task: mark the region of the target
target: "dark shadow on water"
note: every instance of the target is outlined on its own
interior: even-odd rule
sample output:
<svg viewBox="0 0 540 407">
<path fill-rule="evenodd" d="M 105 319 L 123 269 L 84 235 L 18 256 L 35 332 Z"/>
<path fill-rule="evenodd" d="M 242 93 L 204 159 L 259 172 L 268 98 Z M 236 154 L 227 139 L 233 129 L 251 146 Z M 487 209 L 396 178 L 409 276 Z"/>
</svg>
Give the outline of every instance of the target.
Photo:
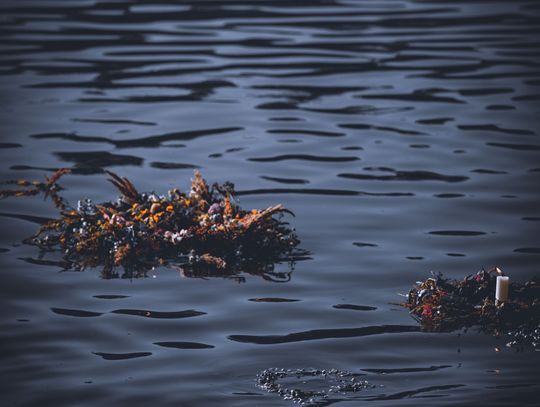
<svg viewBox="0 0 540 407">
<path fill-rule="evenodd" d="M 30 137 L 37 139 L 55 139 L 78 142 L 85 143 L 106 143 L 114 145 L 117 148 L 151 148 L 160 147 L 164 142 L 193 140 L 200 137 L 209 136 L 214 136 L 226 133 L 243 130 L 243 127 L 230 127 L 226 128 L 222 128 L 203 130 L 178 132 L 149 136 L 139 138 L 118 140 L 100 136 L 82 136 L 70 133 L 53 133 L 35 134 Z"/>
<path fill-rule="evenodd" d="M 50 220 L 50 207 L 37 211 L 38 200 L 1 203 L 3 308 L 2 351 L 3 402 L 7 405 L 139 405 L 218 406 L 288 405 L 295 401 L 307 406 L 406 405 L 534 405 L 538 393 L 536 353 L 492 350 L 492 337 L 472 332 L 456 355 L 454 334 L 413 334 L 424 327 L 407 325 L 405 312 L 386 312 L 398 284 L 430 269 L 455 272 L 480 266 L 479 262 L 501 262 L 515 282 L 533 274 L 540 254 L 538 209 L 540 64 L 540 5 L 536 0 L 478 1 L 349 0 L 105 1 L 4 0 L 0 6 L 1 154 L 5 180 L 21 174 L 52 173 L 65 164 L 76 174 L 67 196 L 100 195 L 96 174 L 116 168 L 132 177 L 158 176 L 156 190 L 160 191 L 198 167 L 236 183 L 246 204 L 282 202 L 298 215 L 291 224 L 313 252 L 249 262 L 222 270 L 189 263 L 189 249 L 164 260 L 139 255 L 140 264 L 125 267 L 65 258 L 63 252 L 20 245 L 21 230 L 36 229 Z M 255 388 L 254 371 L 276 365 L 292 370 L 267 372 L 269 389 Z M 333 370 L 293 369 L 322 361 Z M 256 343 L 295 348 L 293 353 Z M 309 261 L 294 271 L 294 262 Z M 184 281 L 180 277 L 212 281 Z"/>
<path fill-rule="evenodd" d="M 291 188 L 271 188 L 267 189 L 241 190 L 237 192 L 237 196 L 248 195 L 275 194 L 296 194 L 317 195 L 340 196 L 361 196 L 402 197 L 407 196 L 412 197 L 415 193 L 403 192 L 397 192 L 379 193 L 359 191 L 350 190 L 332 189 L 304 188 L 299 188 L 295 189 Z"/>
<path fill-rule="evenodd" d="M 361 305 L 349 304 L 337 304 L 332 306 L 334 307 L 332 308 L 339 309 L 349 310 L 360 311 L 373 311 L 377 309 L 377 307 Z"/>
<path fill-rule="evenodd" d="M 252 298 L 247 301 L 249 301 L 253 302 L 274 303 L 283 303 L 298 302 L 302 300 L 298 299 L 280 298 L 278 297 L 266 297 L 262 298 Z"/>
<path fill-rule="evenodd" d="M 384 325 L 380 326 L 372 326 L 357 328 L 333 329 L 320 329 L 301 332 L 292 333 L 284 335 L 268 335 L 264 336 L 254 335 L 228 335 L 229 339 L 236 342 L 248 343 L 260 345 L 270 345 L 305 341 L 338 338 L 347 338 L 396 333 L 421 332 L 421 327 L 409 325 Z"/>
<path fill-rule="evenodd" d="M 94 174 L 102 173 L 104 167 L 121 166 L 141 166 L 145 162 L 143 158 L 130 155 L 123 155 L 110 153 L 106 151 L 92 151 L 90 152 L 58 152 L 54 154 L 62 161 L 74 163 L 74 168 L 81 171 L 86 174 Z"/>
<path fill-rule="evenodd" d="M 55 313 L 56 314 L 69 316 L 78 317 L 97 317 L 103 315 L 102 313 L 93 312 L 89 311 L 59 308 L 51 308 L 51 311 Z"/>
<path fill-rule="evenodd" d="M 167 348 L 184 349 L 211 349 L 215 348 L 215 346 L 202 343 L 192 342 L 184 342 L 173 341 L 169 342 L 155 342 L 154 345 L 155 345 Z"/>
<path fill-rule="evenodd" d="M 138 316 L 147 318 L 166 319 L 178 319 L 194 317 L 205 315 L 207 314 L 204 312 L 192 310 L 178 311 L 168 312 L 148 310 L 130 309 L 119 309 L 111 311 L 111 313 L 118 314 Z"/>
<path fill-rule="evenodd" d="M 187 169 L 195 169 L 200 168 L 199 166 L 191 164 L 180 163 L 162 162 L 153 162 L 149 164 L 153 168 L 168 170 Z"/>
<path fill-rule="evenodd" d="M 452 365 L 442 365 L 438 366 L 432 366 L 424 368 L 423 367 L 413 368 L 403 368 L 381 369 L 383 368 L 375 369 L 363 369 L 361 370 L 370 373 L 384 374 L 407 373 L 428 372 L 435 371 L 452 367 Z"/>
<path fill-rule="evenodd" d="M 125 295 L 106 294 L 102 295 L 94 295 L 93 298 L 110 300 L 119 299 L 129 298 L 129 296 Z"/>
<path fill-rule="evenodd" d="M 437 231 L 431 231 L 427 234 L 440 236 L 461 237 L 470 237 L 486 235 L 486 232 L 476 231 L 454 230 L 441 230 Z"/>
<path fill-rule="evenodd" d="M 393 172 L 393 175 L 374 175 L 366 174 L 344 173 L 338 174 L 339 177 L 352 179 L 363 180 L 393 181 L 442 181 L 450 183 L 462 182 L 468 180 L 469 178 L 465 176 L 449 175 L 440 174 L 429 171 L 398 171 L 390 169 L 382 171 L 385 172 Z"/>
<path fill-rule="evenodd" d="M 446 397 L 450 394 L 441 394 L 425 396 L 424 397 L 423 393 L 436 391 L 450 390 L 466 386 L 463 384 L 456 384 L 452 385 L 433 386 L 420 388 L 413 390 L 407 391 L 386 395 L 382 395 L 362 398 L 363 400 L 370 401 L 397 400 L 408 398 L 439 397 Z M 422 394 L 422 397 L 417 395 Z"/>
<path fill-rule="evenodd" d="M 145 352 L 123 353 L 111 353 L 97 352 L 93 352 L 93 354 L 94 354 L 101 357 L 105 360 L 113 360 L 117 361 L 120 360 L 125 360 L 143 357 L 150 356 L 153 354 L 150 352 Z"/>
</svg>

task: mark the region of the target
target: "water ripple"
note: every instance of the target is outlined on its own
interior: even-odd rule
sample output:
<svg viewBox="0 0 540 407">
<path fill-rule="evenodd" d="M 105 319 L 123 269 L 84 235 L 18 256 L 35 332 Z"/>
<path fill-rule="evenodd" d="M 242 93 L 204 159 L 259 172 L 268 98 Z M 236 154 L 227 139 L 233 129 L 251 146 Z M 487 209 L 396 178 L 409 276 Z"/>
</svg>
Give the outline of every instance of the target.
<svg viewBox="0 0 540 407">
<path fill-rule="evenodd" d="M 205 315 L 207 313 L 193 310 L 177 311 L 172 311 L 168 312 L 148 310 L 132 309 L 117 309 L 110 312 L 117 314 L 139 316 L 147 318 L 166 319 L 178 319 L 194 317 Z"/>
<path fill-rule="evenodd" d="M 508 149 L 512 150 L 525 151 L 539 151 L 540 149 L 540 145 L 526 144 L 506 143 L 492 142 L 488 142 L 487 145 L 490 146 Z"/>
<path fill-rule="evenodd" d="M 337 304 L 332 306 L 334 307 L 332 308 L 339 309 L 353 310 L 360 311 L 372 311 L 377 309 L 377 307 L 351 304 Z"/>
<path fill-rule="evenodd" d="M 141 166 L 144 160 L 145 159 L 135 156 L 129 155 L 113 154 L 106 151 L 88 151 L 84 152 L 56 152 L 55 154 L 61 161 L 74 163 L 74 168 L 80 172 L 88 174 L 102 172 L 102 168 L 113 166 Z"/>
<path fill-rule="evenodd" d="M 102 313 L 88 311 L 82 310 L 69 309 L 59 308 L 51 308 L 51 311 L 55 313 L 60 315 L 64 315 L 76 317 L 97 317 L 102 315 Z"/>
<path fill-rule="evenodd" d="M 348 156 L 338 156 L 334 157 L 328 156 L 318 156 L 303 154 L 286 154 L 284 155 L 275 156 L 271 157 L 267 157 L 249 158 L 248 161 L 261 162 L 275 162 L 287 160 L 299 160 L 321 162 L 347 162 L 356 161 L 360 159 L 358 157 Z"/>
<path fill-rule="evenodd" d="M 302 301 L 298 299 L 281 298 L 277 297 L 264 297 L 260 298 L 252 298 L 248 301 L 255 302 L 276 303 L 295 302 Z"/>
<path fill-rule="evenodd" d="M 215 348 L 215 346 L 202 343 L 194 342 L 185 342 L 175 341 L 171 341 L 169 342 L 156 342 L 154 343 L 155 345 L 167 348 L 184 349 L 210 349 Z"/>
<path fill-rule="evenodd" d="M 413 390 L 405 391 L 387 395 L 382 395 L 363 398 L 368 401 L 397 400 L 409 398 L 429 397 L 426 395 L 418 396 L 416 395 L 421 394 L 428 392 L 438 391 L 445 390 L 450 390 L 466 386 L 463 384 L 455 384 L 453 385 L 448 385 L 434 386 L 424 387 Z M 428 396 L 430 397 L 443 397 L 449 394 L 442 394 Z"/>
<path fill-rule="evenodd" d="M 94 354 L 101 357 L 105 360 L 125 360 L 143 357 L 150 356 L 153 354 L 150 352 L 144 352 L 122 353 L 111 353 L 97 352 L 93 352 L 93 354 Z"/>
<path fill-rule="evenodd" d="M 269 335 L 265 336 L 251 335 L 231 335 L 227 337 L 231 340 L 238 342 L 249 343 L 261 345 L 267 345 L 288 343 L 315 340 L 339 338 L 361 337 L 365 336 L 386 334 L 391 333 L 396 333 L 419 332 L 420 328 L 416 325 L 412 326 L 400 325 L 384 325 L 380 326 L 373 326 L 358 328 L 334 329 L 321 329 L 292 333 L 285 335 Z"/>
<path fill-rule="evenodd" d="M 87 143 L 108 143 L 113 145 L 117 148 L 126 148 L 143 147 L 148 148 L 161 146 L 163 143 L 173 141 L 183 141 L 192 140 L 201 137 L 215 135 L 242 130 L 240 127 L 230 127 L 228 128 L 223 128 L 191 131 L 187 131 L 148 136 L 142 138 L 117 140 L 99 136 L 82 136 L 74 134 L 62 133 L 53 133 L 35 134 L 30 137 L 37 139 L 57 139 L 64 140 Z"/>
<path fill-rule="evenodd" d="M 519 248 L 512 250 L 517 253 L 534 254 L 540 254 L 540 247 L 531 247 L 527 248 Z"/>
<path fill-rule="evenodd" d="M 99 299 L 121 299 L 128 298 L 130 297 L 125 295 L 109 294 L 105 294 L 103 295 L 95 295 L 92 297 Z"/>
<path fill-rule="evenodd" d="M 440 365 L 436 366 L 425 367 L 405 368 L 389 368 L 391 369 L 386 368 L 366 369 L 361 370 L 370 373 L 385 374 L 406 373 L 430 372 L 448 368 L 452 367 L 452 365 Z"/>
<path fill-rule="evenodd" d="M 261 176 L 260 178 L 270 181 L 286 184 L 306 184 L 310 182 L 308 180 L 292 178 L 275 177 L 267 176 Z"/>
<path fill-rule="evenodd" d="M 436 398 L 449 405 L 477 405 L 489 403 L 531 404 L 539 389 L 526 386 L 537 373 L 537 362 L 525 351 L 504 360 L 495 384 L 491 339 L 468 330 L 468 341 L 452 334 L 419 334 L 416 326 L 401 325 L 408 314 L 384 311 L 397 292 L 405 292 L 414 274 L 429 271 L 456 272 L 496 261 L 519 279 L 533 277 L 531 264 L 538 256 L 538 182 L 540 155 L 538 104 L 540 92 L 540 7 L 537 0 L 416 1 L 412 0 L 210 1 L 21 0 L 0 2 L 1 161 L 4 181 L 20 176 L 37 180 L 60 167 L 71 167 L 75 175 L 61 182 L 71 203 L 84 196 L 115 200 L 103 187 L 102 170 L 111 168 L 144 190 L 160 192 L 187 183 L 194 168 L 203 168 L 208 181 L 234 181 L 243 207 L 264 207 L 281 202 L 296 213 L 294 224 L 311 260 L 277 266 L 264 272 L 273 278 L 236 286 L 246 273 L 208 273 L 228 280 L 177 279 L 176 271 L 158 268 L 145 280 L 102 281 L 93 273 L 60 273 L 71 266 L 20 241 L 57 214 L 50 203 L 34 198 L 1 200 L 4 329 L 0 330 L 4 359 L 1 368 L 8 392 L 2 394 L 5 405 L 77 405 L 103 405 L 113 400 L 126 405 L 158 400 L 162 405 L 249 405 L 282 403 L 278 395 L 254 393 L 253 370 L 277 365 L 292 370 L 277 383 L 291 390 L 308 388 L 323 395 L 311 404 L 327 405 L 344 401 L 413 404 L 420 399 Z M 294 376 L 322 356 L 330 348 L 332 364 L 339 372 L 357 369 L 360 358 L 377 387 L 343 394 L 326 390 L 320 376 Z M 302 343 L 302 353 L 276 352 L 274 346 L 253 348 L 246 344 L 288 344 Z M 336 326 L 354 327 L 361 318 L 370 327 L 331 329 Z M 459 349 L 470 358 L 461 366 Z"/>
<path fill-rule="evenodd" d="M 429 233 L 430 235 L 447 236 L 465 237 L 478 236 L 485 235 L 486 233 L 485 232 L 477 231 L 455 230 L 441 230 L 437 231 L 430 231 Z"/>
<path fill-rule="evenodd" d="M 180 169 L 196 169 L 200 167 L 192 164 L 181 163 L 161 162 L 153 162 L 149 164 L 151 167 L 159 169 L 171 170 Z"/>
<path fill-rule="evenodd" d="M 363 180 L 395 181 L 442 181 L 450 183 L 462 182 L 468 180 L 469 178 L 464 176 L 450 175 L 446 175 L 428 171 L 399 171 L 390 169 L 383 172 L 394 172 L 394 175 L 374 175 L 368 174 L 346 173 L 342 173 L 338 174 L 339 177 L 352 179 Z"/>
<path fill-rule="evenodd" d="M 250 195 L 273 194 L 298 194 L 317 195 L 340 196 L 368 196 L 391 197 L 397 197 L 414 196 L 414 194 L 409 192 L 399 192 L 377 193 L 358 191 L 347 190 L 329 189 L 307 188 L 298 189 L 278 188 L 273 188 L 269 189 L 261 189 L 243 190 L 237 191 L 237 196 Z"/>
</svg>

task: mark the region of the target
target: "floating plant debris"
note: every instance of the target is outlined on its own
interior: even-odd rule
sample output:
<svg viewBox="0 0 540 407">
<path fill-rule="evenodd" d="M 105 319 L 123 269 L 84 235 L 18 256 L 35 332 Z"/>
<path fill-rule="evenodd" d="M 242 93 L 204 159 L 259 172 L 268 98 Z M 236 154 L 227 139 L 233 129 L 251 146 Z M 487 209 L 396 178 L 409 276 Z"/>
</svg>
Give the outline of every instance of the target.
<svg viewBox="0 0 540 407">
<path fill-rule="evenodd" d="M 324 370 L 314 369 L 285 369 L 269 368 L 259 373 L 256 378 L 256 383 L 258 387 L 270 393 L 276 393 L 285 400 L 288 400 L 303 405 L 327 405 L 330 400 L 333 402 L 350 399 L 350 394 L 374 387 L 366 381 L 359 378 L 363 375 L 335 369 Z"/>
<path fill-rule="evenodd" d="M 452 331 L 458 329 L 477 326 L 485 332 L 497 335 L 505 334 L 513 338 L 507 345 L 512 346 L 532 345 L 536 350 L 540 350 L 540 284 L 538 280 L 534 279 L 525 283 L 510 283 L 508 291 L 508 299 L 503 302 L 495 300 L 497 277 L 496 272 L 500 269 L 494 268 L 487 271 L 483 269 L 475 274 L 466 276 L 463 280 L 453 280 L 444 278 L 442 274 L 436 274 L 422 282 L 417 282 L 407 295 L 407 302 L 400 305 L 409 309 L 412 316 L 419 321 L 424 329 L 430 331 Z"/>
<path fill-rule="evenodd" d="M 61 250 L 68 268 L 79 270 L 89 267 L 102 266 L 104 278 L 119 277 L 114 268 L 122 266 L 124 271 L 123 277 L 139 277 L 157 265 L 175 265 L 180 267 L 183 275 L 191 277 L 220 276 L 238 276 L 240 270 L 285 282 L 289 278 L 286 273 L 276 273 L 273 268 L 275 263 L 284 260 L 292 260 L 305 253 L 296 248 L 300 241 L 288 224 L 275 216 L 286 213 L 293 214 L 280 204 L 261 210 L 243 211 L 235 201 L 234 185 L 230 183 L 208 185 L 199 172 L 195 171 L 190 190 L 187 194 L 175 189 L 169 190 L 166 196 L 153 193 L 140 193 L 128 179 L 107 171 L 110 181 L 122 194 L 116 201 L 97 204 L 87 198 L 79 200 L 76 209 L 68 204 L 58 193 L 63 188 L 56 182 L 71 170 L 61 168 L 44 181 L 7 181 L 6 184 L 17 185 L 17 189 L 0 191 L 0 197 L 43 195 L 51 198 L 60 212 L 60 218 L 51 220 L 43 224 L 36 234 L 25 241 L 46 251 Z"/>
<path fill-rule="evenodd" d="M 16 180 L 4 181 L 3 184 L 10 185 L 16 185 L 20 189 L 8 190 L 0 190 L 0 198 L 3 198 L 11 196 L 15 196 L 17 197 L 38 195 L 42 193 L 47 197 L 51 197 L 56 207 L 60 210 L 66 210 L 66 202 L 60 197 L 58 193 L 62 188 L 57 183 L 62 176 L 71 172 L 69 169 L 59 169 L 50 177 L 46 177 L 45 182 L 40 181 Z"/>
</svg>

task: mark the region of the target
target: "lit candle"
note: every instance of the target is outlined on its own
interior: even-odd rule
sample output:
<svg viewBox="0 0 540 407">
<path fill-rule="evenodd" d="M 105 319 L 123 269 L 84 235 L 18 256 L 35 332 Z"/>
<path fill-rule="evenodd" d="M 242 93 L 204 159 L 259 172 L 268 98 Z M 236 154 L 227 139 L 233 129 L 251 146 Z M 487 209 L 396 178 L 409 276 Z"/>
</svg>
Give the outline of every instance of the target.
<svg viewBox="0 0 540 407">
<path fill-rule="evenodd" d="M 507 276 L 497 276 L 496 289 L 495 298 L 497 303 L 498 302 L 499 303 L 507 301 L 508 297 L 509 283 L 509 277 Z"/>
</svg>

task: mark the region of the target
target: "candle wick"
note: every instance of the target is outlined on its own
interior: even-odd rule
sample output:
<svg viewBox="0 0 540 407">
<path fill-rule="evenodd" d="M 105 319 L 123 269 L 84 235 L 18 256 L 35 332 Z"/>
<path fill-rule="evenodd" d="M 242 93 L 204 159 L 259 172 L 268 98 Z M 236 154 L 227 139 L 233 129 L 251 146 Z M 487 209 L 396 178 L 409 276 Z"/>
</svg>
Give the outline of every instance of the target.
<svg viewBox="0 0 540 407">
<path fill-rule="evenodd" d="M 488 270 L 488 273 L 495 273 L 499 276 L 505 276 L 504 272 L 499 267 L 495 266 Z"/>
</svg>

